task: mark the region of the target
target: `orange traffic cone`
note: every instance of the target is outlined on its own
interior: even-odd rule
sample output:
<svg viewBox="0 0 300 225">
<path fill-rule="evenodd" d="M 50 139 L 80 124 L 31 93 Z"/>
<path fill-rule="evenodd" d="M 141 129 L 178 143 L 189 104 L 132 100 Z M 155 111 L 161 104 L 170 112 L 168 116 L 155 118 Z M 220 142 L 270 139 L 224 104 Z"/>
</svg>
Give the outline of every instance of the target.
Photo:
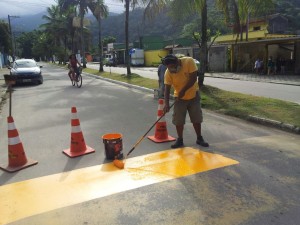
<svg viewBox="0 0 300 225">
<path fill-rule="evenodd" d="M 85 142 L 82 131 L 81 129 L 79 120 L 77 116 L 77 112 L 76 107 L 72 107 L 71 112 L 72 112 L 71 127 L 71 141 L 70 148 L 62 151 L 64 153 L 71 158 L 95 152 L 96 151 L 92 148 L 86 145 Z"/>
<path fill-rule="evenodd" d="M 155 135 L 153 136 L 148 136 L 149 139 L 155 142 L 159 143 L 173 141 L 175 140 L 175 138 L 168 135 L 167 128 L 166 124 L 165 117 L 162 117 L 157 123 L 155 127 Z M 159 99 L 159 101 L 157 119 L 163 115 L 164 101 L 163 99 Z"/>
<path fill-rule="evenodd" d="M 8 172 L 13 172 L 21 170 L 33 165 L 37 164 L 38 162 L 31 159 L 27 159 L 26 155 L 23 148 L 23 145 L 19 137 L 19 135 L 14 123 L 13 117 L 9 116 L 8 118 L 7 116 L 8 126 L 8 158 L 9 162 L 7 166 L 2 167 L 1 165 L 0 168 Z"/>
</svg>

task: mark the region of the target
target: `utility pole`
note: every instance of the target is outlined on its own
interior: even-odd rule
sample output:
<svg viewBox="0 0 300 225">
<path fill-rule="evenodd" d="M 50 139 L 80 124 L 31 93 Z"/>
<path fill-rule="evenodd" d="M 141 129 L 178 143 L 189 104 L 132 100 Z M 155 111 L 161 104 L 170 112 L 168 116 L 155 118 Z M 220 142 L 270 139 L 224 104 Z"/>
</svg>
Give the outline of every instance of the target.
<svg viewBox="0 0 300 225">
<path fill-rule="evenodd" d="M 12 16 L 8 15 L 9 29 L 11 37 L 12 52 L 13 56 L 13 62 L 15 59 L 15 45 L 13 33 L 11 27 L 11 20 L 9 19 L 14 18 L 21 18 L 18 16 Z"/>
</svg>

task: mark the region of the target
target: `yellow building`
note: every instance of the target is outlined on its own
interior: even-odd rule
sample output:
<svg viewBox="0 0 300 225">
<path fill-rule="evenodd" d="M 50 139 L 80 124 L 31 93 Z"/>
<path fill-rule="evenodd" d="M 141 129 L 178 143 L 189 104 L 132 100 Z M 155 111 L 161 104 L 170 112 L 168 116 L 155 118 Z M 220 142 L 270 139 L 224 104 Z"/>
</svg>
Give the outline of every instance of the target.
<svg viewBox="0 0 300 225">
<path fill-rule="evenodd" d="M 288 20 L 284 17 L 279 14 L 273 14 L 275 15 L 268 16 L 265 18 L 254 19 L 250 20 L 249 24 L 248 35 L 248 41 L 264 40 L 266 39 L 281 38 L 294 37 L 298 35 L 285 34 L 285 30 L 288 26 Z M 222 35 L 216 38 L 215 43 L 230 43 L 238 41 L 240 41 L 240 37 L 237 36 L 237 34 L 229 34 L 225 35 Z M 243 26 L 243 39 L 245 42 L 246 38 L 247 28 Z"/>
<path fill-rule="evenodd" d="M 221 67 L 228 67 L 228 70 L 234 72 L 253 72 L 254 63 L 256 59 L 262 60 L 265 66 L 264 68 L 265 72 L 268 58 L 272 56 L 275 61 L 282 58 L 286 61 L 288 73 L 300 74 L 300 57 L 299 53 L 300 45 L 300 36 L 289 34 L 285 31 L 288 27 L 288 20 L 279 14 L 275 14 L 263 18 L 253 19 L 249 21 L 248 28 L 248 34 L 246 34 L 247 26 L 243 27 L 243 37 L 242 42 L 238 34 L 232 34 L 222 35 L 216 38 L 209 54 L 211 61 L 217 61 L 222 64 Z M 217 54 L 213 52 L 214 48 L 217 48 L 222 46 L 227 48 L 221 52 L 219 50 Z M 248 35 L 248 39 L 246 42 L 246 35 Z M 221 59 L 227 59 L 227 62 Z"/>
</svg>

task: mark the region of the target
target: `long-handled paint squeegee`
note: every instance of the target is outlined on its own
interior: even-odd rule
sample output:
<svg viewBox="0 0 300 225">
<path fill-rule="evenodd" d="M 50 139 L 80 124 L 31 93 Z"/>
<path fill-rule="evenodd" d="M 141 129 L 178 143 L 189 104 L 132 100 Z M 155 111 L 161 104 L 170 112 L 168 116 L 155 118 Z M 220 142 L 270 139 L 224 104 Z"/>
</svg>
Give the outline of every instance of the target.
<svg viewBox="0 0 300 225">
<path fill-rule="evenodd" d="M 132 148 L 127 154 L 124 160 L 125 161 L 123 161 L 116 159 L 113 161 L 113 164 L 117 167 L 121 169 L 123 169 L 125 165 L 125 162 L 127 158 L 132 152 L 140 143 L 151 130 L 165 115 L 165 111 L 163 114 L 163 115 L 158 118 L 155 122 L 149 129 L 136 143 Z M 170 110 L 172 108 L 175 103 L 174 101 L 170 106 Z"/>
</svg>

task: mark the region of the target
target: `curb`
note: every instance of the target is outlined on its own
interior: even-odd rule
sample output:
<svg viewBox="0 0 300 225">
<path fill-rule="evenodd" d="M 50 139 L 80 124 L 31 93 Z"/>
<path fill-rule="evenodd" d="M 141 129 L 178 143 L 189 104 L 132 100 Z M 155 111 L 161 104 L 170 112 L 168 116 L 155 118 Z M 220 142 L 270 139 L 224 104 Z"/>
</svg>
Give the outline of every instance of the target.
<svg viewBox="0 0 300 225">
<path fill-rule="evenodd" d="M 284 123 L 279 121 L 263 118 L 255 116 L 249 115 L 251 116 L 248 116 L 247 120 L 253 122 L 268 126 L 277 128 L 282 130 L 291 132 L 296 134 L 300 134 L 300 127 L 299 127 L 289 124 Z"/>
<path fill-rule="evenodd" d="M 257 81 L 256 80 L 244 79 L 232 77 L 217 76 L 205 75 L 205 77 L 213 78 L 226 79 L 236 80 L 245 81 L 260 82 L 260 81 L 257 80 Z M 300 83 L 296 82 L 298 83 L 293 82 L 295 83 L 286 82 L 276 81 L 263 81 L 266 83 L 282 84 L 284 85 L 299 86 L 300 86 Z"/>
<path fill-rule="evenodd" d="M 2 76 L 0 79 L 0 108 L 1 106 L 1 105 L 3 102 L 5 98 L 5 97 L 8 87 L 5 83 L 4 81 L 4 77 L 2 80 L 3 74 L 1 74 Z"/>
<path fill-rule="evenodd" d="M 97 79 L 99 79 L 113 83 L 117 84 L 130 88 L 132 88 L 154 94 L 154 89 L 152 89 L 148 88 L 135 85 L 126 83 L 127 82 L 118 81 L 107 78 L 106 78 L 99 76 L 83 72 L 83 74 L 87 75 L 88 76 L 93 77 Z M 172 95 L 170 95 L 170 99 L 174 100 L 174 96 Z"/>
</svg>

